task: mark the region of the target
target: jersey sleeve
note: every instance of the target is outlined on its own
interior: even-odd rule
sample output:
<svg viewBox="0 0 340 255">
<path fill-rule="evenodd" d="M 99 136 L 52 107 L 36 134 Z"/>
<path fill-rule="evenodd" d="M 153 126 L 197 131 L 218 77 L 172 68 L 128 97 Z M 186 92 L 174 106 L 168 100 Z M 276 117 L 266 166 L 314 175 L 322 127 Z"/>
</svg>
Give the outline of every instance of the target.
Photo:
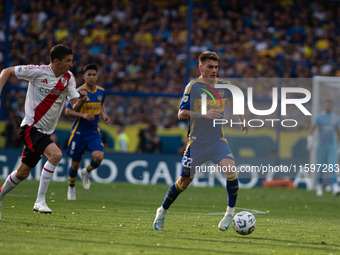
<svg viewBox="0 0 340 255">
<path fill-rule="evenodd" d="M 179 109 L 185 109 L 190 110 L 190 94 L 192 85 L 189 83 L 185 88 L 182 99 L 181 100 L 179 107 Z"/>
<path fill-rule="evenodd" d="M 73 109 L 72 105 L 71 105 L 70 101 L 67 100 L 66 107 L 72 109 Z"/>
<path fill-rule="evenodd" d="M 226 88 L 222 88 L 224 89 L 219 89 L 217 90 L 219 95 L 220 95 L 221 98 L 228 98 L 232 97 L 232 94 L 230 90 Z M 226 84 L 227 88 L 230 84 L 231 85 L 230 81 L 222 79 L 219 79 L 218 83 L 221 84 Z"/>
<path fill-rule="evenodd" d="M 105 89 L 99 86 L 97 86 L 97 92 L 98 90 L 101 96 L 101 101 L 100 99 L 102 106 L 104 103 L 106 95 L 105 90 Z"/>
<path fill-rule="evenodd" d="M 40 70 L 40 66 L 36 65 L 18 65 L 20 66 L 15 66 L 14 70 L 15 72 L 15 76 L 19 79 L 27 80 L 28 81 L 32 81 L 39 73 L 41 69 Z"/>
<path fill-rule="evenodd" d="M 71 100 L 75 98 L 79 98 L 80 95 L 79 94 L 76 89 L 76 84 L 75 79 L 73 75 L 74 74 L 71 74 L 71 78 L 70 78 L 68 87 L 67 96 L 68 100 Z"/>
</svg>

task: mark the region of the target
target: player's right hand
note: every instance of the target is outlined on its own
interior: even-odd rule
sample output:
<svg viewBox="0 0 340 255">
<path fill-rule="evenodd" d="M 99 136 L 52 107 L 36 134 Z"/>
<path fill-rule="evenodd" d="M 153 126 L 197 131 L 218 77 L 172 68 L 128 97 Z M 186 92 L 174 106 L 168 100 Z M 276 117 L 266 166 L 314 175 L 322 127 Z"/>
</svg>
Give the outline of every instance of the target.
<svg viewBox="0 0 340 255">
<path fill-rule="evenodd" d="M 80 100 L 85 101 L 87 100 L 87 95 L 86 88 L 84 88 L 79 91 L 80 96 Z"/>
<path fill-rule="evenodd" d="M 212 109 L 208 110 L 206 115 L 205 117 L 209 119 L 222 119 L 223 116 L 222 115 L 219 110 L 215 109 Z"/>
<path fill-rule="evenodd" d="M 307 150 L 311 150 L 313 146 L 313 140 L 314 140 L 312 135 L 309 135 L 307 138 L 307 147 L 306 145 Z"/>
<path fill-rule="evenodd" d="M 93 114 L 88 113 L 84 113 L 82 116 L 82 118 L 83 118 L 89 121 L 93 121 L 95 119 L 95 115 Z"/>
</svg>

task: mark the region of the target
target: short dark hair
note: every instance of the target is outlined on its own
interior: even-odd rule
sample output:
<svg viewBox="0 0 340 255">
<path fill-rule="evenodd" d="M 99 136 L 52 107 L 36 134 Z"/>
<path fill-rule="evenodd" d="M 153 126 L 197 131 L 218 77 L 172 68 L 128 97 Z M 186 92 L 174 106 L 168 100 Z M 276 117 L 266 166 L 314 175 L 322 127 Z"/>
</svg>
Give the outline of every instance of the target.
<svg viewBox="0 0 340 255">
<path fill-rule="evenodd" d="M 209 59 L 210 60 L 218 61 L 219 60 L 219 56 L 215 53 L 217 52 L 208 51 L 204 51 L 206 52 L 201 53 L 199 57 L 199 64 L 203 64 L 205 61 Z"/>
<path fill-rule="evenodd" d="M 92 63 L 93 64 L 88 64 L 83 67 L 83 72 L 85 73 L 89 70 L 96 70 L 94 71 L 98 72 L 98 68 L 97 65 Z"/>
<path fill-rule="evenodd" d="M 50 54 L 51 62 L 53 62 L 55 58 L 56 59 L 60 60 L 64 59 L 65 56 L 69 55 L 73 55 L 73 50 L 68 47 L 64 45 L 60 44 L 53 46 L 50 51 Z"/>
</svg>

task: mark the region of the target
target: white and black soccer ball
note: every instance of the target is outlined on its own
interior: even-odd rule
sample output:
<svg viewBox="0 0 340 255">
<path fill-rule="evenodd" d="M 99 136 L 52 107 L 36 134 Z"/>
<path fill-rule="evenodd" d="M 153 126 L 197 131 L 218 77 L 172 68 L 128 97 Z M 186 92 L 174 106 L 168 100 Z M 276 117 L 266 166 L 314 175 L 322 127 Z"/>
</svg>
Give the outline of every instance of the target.
<svg viewBox="0 0 340 255">
<path fill-rule="evenodd" d="M 255 229 L 256 224 L 256 220 L 253 214 L 249 212 L 245 211 L 243 211 L 238 213 L 234 216 L 232 224 L 234 229 L 238 234 L 245 235 L 251 234 Z"/>
</svg>

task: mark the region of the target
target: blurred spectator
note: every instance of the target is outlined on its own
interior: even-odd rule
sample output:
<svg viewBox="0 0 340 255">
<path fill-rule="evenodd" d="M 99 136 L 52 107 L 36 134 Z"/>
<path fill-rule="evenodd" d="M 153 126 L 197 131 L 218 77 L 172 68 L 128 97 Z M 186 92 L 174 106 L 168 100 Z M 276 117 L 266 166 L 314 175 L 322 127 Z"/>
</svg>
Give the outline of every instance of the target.
<svg viewBox="0 0 340 255">
<path fill-rule="evenodd" d="M 187 30 L 186 31 L 187 13 L 186 1 L 144 1 L 72 1 L 68 0 L 55 2 L 38 0 L 19 2 L 12 5 L 10 20 L 10 44 L 9 65 L 46 62 L 47 49 L 58 42 L 71 46 L 74 51 L 74 73 L 77 81 L 81 80 L 81 63 L 97 62 L 100 67 L 99 73 L 106 90 L 135 92 L 176 94 L 180 95 L 183 90 L 186 58 L 190 59 L 190 72 L 192 78 L 197 75 L 197 53 L 206 49 L 218 52 L 221 58 L 219 77 L 231 78 L 274 78 L 280 75 L 286 78 L 310 78 L 315 75 L 340 76 L 340 17 L 340 3 L 336 1 L 285 1 L 279 0 L 250 2 L 245 0 L 221 1 L 195 1 L 192 36 L 191 56 L 186 56 Z M 163 125 L 163 115 L 156 109 L 163 109 L 163 100 L 154 100 L 154 98 L 133 99 L 136 103 L 130 104 L 131 98 L 121 97 L 120 104 L 115 105 L 124 113 L 125 120 L 115 120 L 126 125 L 137 123 L 149 123 L 147 116 L 152 111 L 159 117 L 158 124 L 169 127 L 178 125 L 176 114 L 169 114 L 177 111 L 178 101 L 169 99 L 166 123 Z M 4 41 L 5 21 L 4 12 L 0 12 L 0 43 Z M 4 49 L 0 44 L 0 67 L 4 65 Z M 9 84 L 24 86 L 15 80 L 9 80 Z M 260 87 L 258 96 L 264 95 Z"/>
<path fill-rule="evenodd" d="M 136 149 L 140 152 L 157 153 L 159 153 L 161 152 L 161 143 L 160 139 L 156 134 L 156 129 L 157 129 L 155 125 L 151 124 L 147 130 L 141 130 L 139 134 L 139 142 L 138 149 Z"/>
<path fill-rule="evenodd" d="M 5 148 L 18 148 L 22 147 L 22 143 L 19 136 L 19 130 L 22 119 L 16 114 L 14 110 L 11 110 L 9 114 L 4 131 L 0 134 L 5 137 L 6 142 L 5 143 Z"/>
<path fill-rule="evenodd" d="M 124 125 L 121 124 L 117 126 L 117 132 L 118 132 L 116 144 L 115 149 L 117 151 L 124 152 L 128 152 L 129 145 L 130 141 L 128 136 L 125 132 L 124 129 Z"/>
</svg>

